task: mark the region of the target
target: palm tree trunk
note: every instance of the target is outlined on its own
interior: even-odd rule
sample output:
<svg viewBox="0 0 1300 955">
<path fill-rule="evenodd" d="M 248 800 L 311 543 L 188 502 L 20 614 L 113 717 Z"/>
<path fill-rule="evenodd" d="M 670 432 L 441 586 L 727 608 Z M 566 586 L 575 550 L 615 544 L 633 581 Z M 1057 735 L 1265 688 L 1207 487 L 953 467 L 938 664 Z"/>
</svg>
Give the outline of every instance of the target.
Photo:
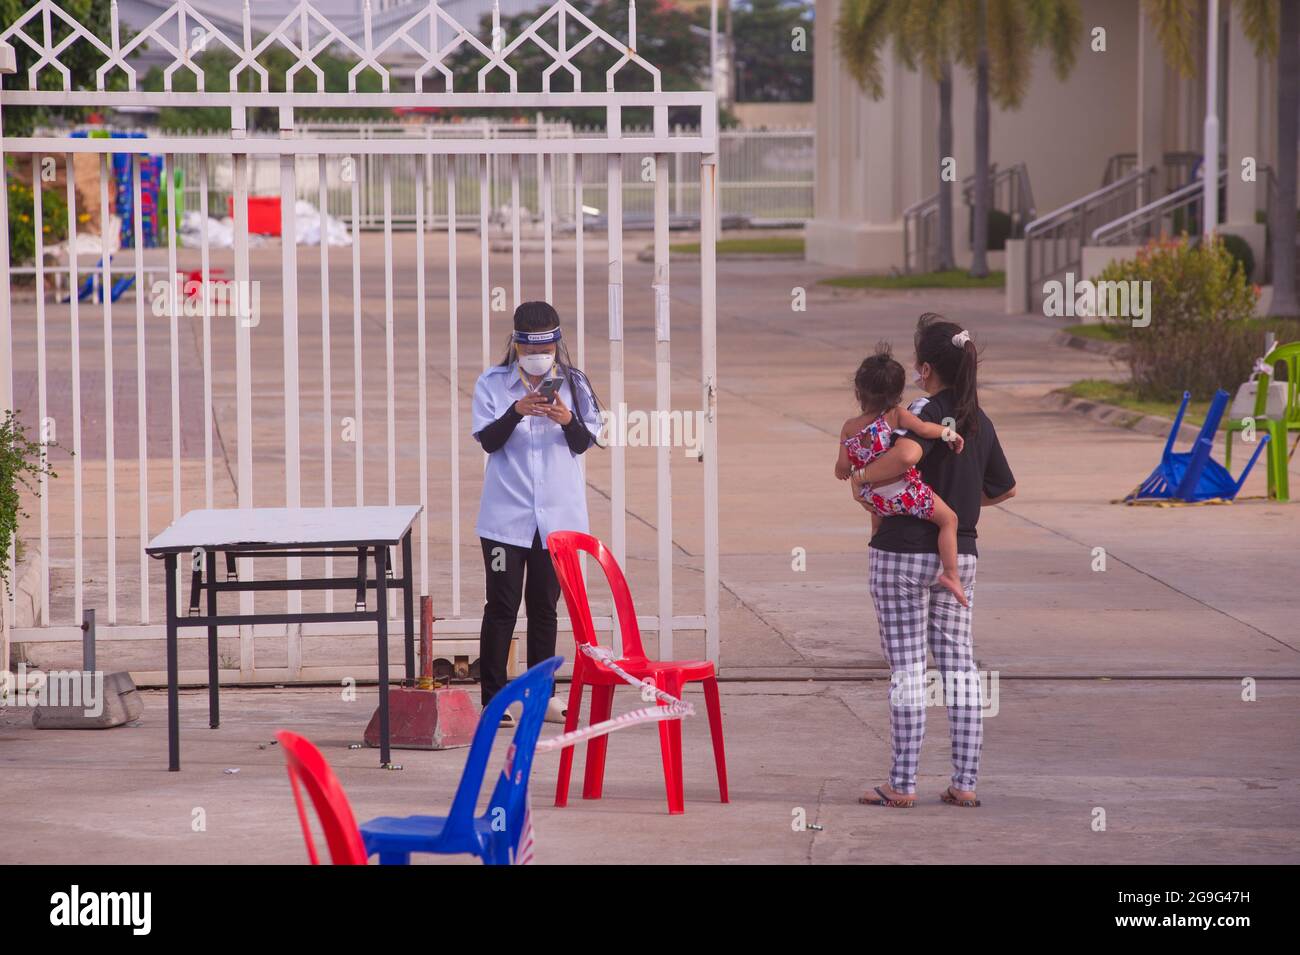
<svg viewBox="0 0 1300 955">
<path fill-rule="evenodd" d="M 1280 7 L 1278 69 L 1276 187 L 1273 207 L 1270 212 L 1273 241 L 1273 296 L 1269 314 L 1276 316 L 1293 316 L 1300 312 L 1296 297 L 1295 275 L 1296 259 L 1297 181 L 1297 150 L 1300 146 L 1298 127 L 1300 107 L 1300 0 L 1282 0 Z"/>
<path fill-rule="evenodd" d="M 989 197 L 988 169 L 989 165 L 990 112 L 989 89 L 989 55 L 987 41 L 987 2 L 980 0 L 977 6 L 976 27 L 978 34 L 978 48 L 976 64 L 975 162 L 974 206 L 972 228 L 972 261 L 970 274 L 975 277 L 988 276 L 987 253 Z"/>
<path fill-rule="evenodd" d="M 942 271 L 956 268 L 953 241 L 953 182 L 944 175 L 946 159 L 953 156 L 952 77 L 951 63 L 945 62 L 941 65 L 938 85 L 939 99 L 939 119 L 938 142 L 940 158 L 939 207 L 938 215 L 939 233 L 937 269 Z"/>
</svg>

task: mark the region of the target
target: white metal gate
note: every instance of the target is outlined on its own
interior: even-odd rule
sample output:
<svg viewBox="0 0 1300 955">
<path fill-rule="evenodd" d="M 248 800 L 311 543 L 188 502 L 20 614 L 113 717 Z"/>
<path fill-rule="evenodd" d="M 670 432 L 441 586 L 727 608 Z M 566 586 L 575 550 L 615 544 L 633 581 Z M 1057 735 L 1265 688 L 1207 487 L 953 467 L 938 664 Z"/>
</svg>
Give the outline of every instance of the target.
<svg viewBox="0 0 1300 955">
<path fill-rule="evenodd" d="M 398 502 L 398 486 L 414 487 L 423 506 L 415 558 L 423 594 L 435 589 L 439 639 L 472 641 L 480 622 L 462 608 L 461 500 L 477 497 L 482 462 L 459 451 L 469 424 L 458 346 L 458 233 L 447 211 L 474 205 L 463 171 L 477 169 L 481 367 L 491 364 L 514 305 L 528 298 L 552 298 L 560 279 L 555 251 L 556 163 L 583 156 L 605 157 L 608 264 L 606 303 L 608 367 L 605 403 L 617 412 L 630 384 L 650 391 L 650 372 L 629 380 L 625 367 L 624 297 L 653 318 L 652 331 L 627 352 L 653 361 L 653 407 L 667 414 L 672 405 L 668 226 L 673 165 L 698 156 L 701 218 L 698 306 L 691 295 L 685 330 L 699 338 L 699 485 L 678 490 L 701 502 L 702 583 L 693 612 L 680 613 L 673 586 L 673 501 L 668 442 L 653 448 L 656 597 L 640 591 L 643 630 L 659 632 L 661 655 L 672 655 L 674 630 L 704 632 L 707 656 L 718 658 L 718 484 L 715 335 L 718 129 L 713 93 L 662 91 L 658 70 L 637 53 L 635 6 L 629 2 L 627 41 L 611 36 L 563 0 L 557 1 L 516 37 L 477 38 L 432 1 L 382 39 L 373 37 L 368 4 L 363 38 L 348 37 L 305 1 L 266 36 L 254 37 L 245 3 L 243 36 L 229 37 L 183 0 L 130 40 L 122 42 L 114 3 L 111 36 L 97 38 L 50 0 L 40 0 L 0 35 L 0 64 L 14 64 L 13 47 L 25 46 L 39 54 L 35 66 L 0 91 L 0 132 L 6 112 L 35 105 L 229 107 L 230 134 L 113 139 L 42 136 L 0 138 L 0 167 L 32 169 L 35 266 L 11 268 L 8 246 L 0 242 L 0 408 L 15 408 L 15 372 L 36 395 L 23 420 L 73 452 L 69 467 L 48 483 L 20 535 L 38 550 L 33 620 L 16 621 L 15 591 L 9 593 L 0 659 L 9 660 L 9 642 L 79 641 L 84 608 L 97 608 L 100 640 L 156 640 L 164 636 L 150 599 L 150 578 L 161 574 L 144 556 L 143 544 L 186 509 L 217 505 L 214 440 L 231 451 L 236 506 L 364 503 L 367 474 L 384 461 L 387 503 Z M 180 156 L 197 157 L 200 212 L 206 217 L 211 157 L 231 157 L 234 203 L 233 316 L 200 295 L 201 331 L 180 283 L 167 281 L 161 300 L 148 304 L 145 279 L 178 275 L 177 229 L 171 220 L 164 249 L 142 250 L 141 215 L 134 216 L 134 243 L 110 260 L 79 251 L 74 156 L 98 157 L 100 222 L 109 222 L 110 155 L 129 154 L 134 209 L 140 210 L 142 156 L 162 154 L 164 182 Z M 379 232 L 358 231 L 356 174 L 351 177 L 351 374 L 335 375 L 330 314 L 346 276 L 321 242 L 319 272 L 292 241 L 282 241 L 279 258 L 280 335 L 257 335 L 248 291 L 264 263 L 248 227 L 248 163 L 256 155 L 278 158 L 282 230 L 291 236 L 299 170 L 314 166 L 323 210 L 343 168 L 378 164 L 386 204 Z M 539 114 L 562 107 L 600 106 L 607 117 L 606 134 L 559 139 L 458 137 L 394 139 L 320 137 L 296 131 L 295 110 L 320 107 L 497 107 Z M 314 665 L 303 653 L 303 639 L 341 633 L 306 625 L 286 634 L 283 662 L 259 664 L 253 628 L 238 633 L 238 662 L 222 663 L 222 680 L 275 682 L 373 675 L 373 666 Z M 623 181 L 627 156 L 645 156 L 654 182 L 654 270 L 649 286 L 624 288 Z M 510 165 L 510 307 L 496 316 L 489 244 L 489 163 Z M 522 246 L 517 186 L 523 162 L 540 164 L 541 280 L 524 287 L 524 267 L 536 267 Z M 67 263 L 45 264 L 40 198 L 51 170 L 65 173 L 69 237 Z M 610 526 L 592 525 L 627 565 L 627 456 L 621 441 L 608 448 Z M 364 354 L 379 346 L 363 333 L 363 304 L 383 297 L 383 420 L 365 414 Z M 391 203 L 394 157 L 414 157 L 415 229 L 395 252 Z M 208 92 L 191 56 L 217 46 L 236 57 L 230 85 L 249 71 L 257 77 L 258 92 Z M 72 290 L 95 275 L 107 288 L 118 278 L 134 278 L 134 301 L 58 301 L 45 287 L 56 269 Z M 572 288 L 578 364 L 594 354 L 587 341 L 584 219 L 575 217 Z M 272 92 L 258 57 L 277 44 L 296 58 L 289 73 L 315 76 L 317 92 Z M 621 53 L 601 92 L 583 92 L 573 60 L 594 43 Z M 94 89 L 74 90 L 60 57 L 75 45 L 90 45 L 105 58 Z M 143 42 L 170 54 L 163 92 L 143 92 L 129 58 Z M 327 90 L 313 59 L 333 45 L 357 60 L 346 90 Z M 318 407 L 302 401 L 300 332 L 320 334 Z M 383 55 L 398 45 L 424 59 L 410 92 L 393 92 Z M 511 57 L 531 43 L 551 58 L 534 92 L 522 92 Z M 456 91 L 445 58 L 468 45 L 483 59 L 475 91 Z M 447 298 L 426 302 L 428 242 L 447 244 Z M 277 108 L 282 137 L 246 136 L 249 108 Z M 655 135 L 623 137 L 623 109 L 649 108 Z M 442 426 L 430 424 L 429 372 L 447 378 Z M 669 107 L 699 111 L 688 135 L 672 134 Z M 381 251 L 382 282 L 363 283 L 363 250 Z M 356 93 L 356 74 L 367 67 L 383 78 L 383 93 Z M 399 384 L 413 357 L 403 336 L 414 324 L 415 402 Z M 103 406 L 102 435 L 83 427 L 83 398 Z M 647 92 L 618 91 L 615 80 L 636 69 L 649 79 Z M 196 270 L 208 290 L 214 253 L 204 233 Z M 415 268 L 414 303 L 394 299 L 404 266 Z M 14 299 L 14 282 L 27 273 L 35 276 L 34 302 Z M 197 75 L 198 92 L 171 90 L 177 70 Z M 229 385 L 233 441 L 217 430 Z M 0 237 L 10 226 L 9 190 L 0 190 Z M 426 325 L 446 308 L 445 338 L 434 341 Z M 484 92 L 495 70 L 509 77 L 510 92 Z M 573 92 L 550 91 L 558 70 L 573 75 Z M 61 73 L 62 90 L 38 90 L 40 76 Z M 254 369 L 273 348 L 280 375 Z M 181 346 L 181 326 L 192 318 L 196 347 Z M 150 432 L 159 402 L 170 410 L 166 425 Z M 444 481 L 448 499 L 430 498 L 431 480 Z M 196 425 L 202 440 L 201 467 L 197 447 L 183 447 Z M 207 679 L 182 659 L 182 681 Z M 227 332 L 233 348 L 228 364 L 220 356 Z M 145 666 L 136 676 L 147 683 L 160 672 Z M 581 206 L 582 162 L 572 187 Z M 441 74 L 436 93 L 423 88 L 432 74 Z M 431 358 L 430 349 L 445 349 L 446 364 Z M 353 440 L 339 438 L 342 415 Z M 432 453 L 445 469 L 431 475 Z M 52 536 L 51 520 L 68 530 Z"/>
</svg>

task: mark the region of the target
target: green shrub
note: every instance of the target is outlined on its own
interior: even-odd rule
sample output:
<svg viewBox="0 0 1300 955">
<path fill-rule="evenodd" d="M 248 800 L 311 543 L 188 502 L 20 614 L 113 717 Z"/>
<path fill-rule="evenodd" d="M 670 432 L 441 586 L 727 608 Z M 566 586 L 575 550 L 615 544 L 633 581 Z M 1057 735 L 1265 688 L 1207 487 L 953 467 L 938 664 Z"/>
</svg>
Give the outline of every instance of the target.
<svg viewBox="0 0 1300 955">
<path fill-rule="evenodd" d="M 9 238 L 10 260 L 12 265 L 29 264 L 34 260 L 35 250 L 33 223 L 34 206 L 32 188 L 12 175 L 7 176 L 8 184 Z M 43 241 L 47 246 L 61 242 L 67 237 L 67 206 L 63 190 L 48 186 L 42 190 Z"/>
<path fill-rule="evenodd" d="M 1153 242 L 1138 252 L 1136 259 L 1110 263 L 1097 280 L 1150 282 L 1149 325 L 1134 328 L 1128 316 L 1104 319 L 1121 327 L 1125 337 L 1123 356 L 1129 366 L 1135 396 L 1145 400 L 1178 400 L 1186 389 L 1197 399 L 1209 398 L 1218 387 L 1231 391 L 1248 376 L 1261 347 L 1261 334 L 1251 321 L 1259 294 L 1221 239 L 1195 243 L 1186 238 Z"/>
<path fill-rule="evenodd" d="M 987 251 L 1001 251 L 1005 249 L 1007 240 L 1011 237 L 1013 229 L 1012 217 L 1007 213 L 991 207 L 988 211 L 987 230 Z M 969 222 L 969 233 L 973 243 L 974 227 L 973 206 Z"/>
<path fill-rule="evenodd" d="M 19 518 L 28 516 L 22 508 L 21 490 L 38 493 L 33 481 L 45 472 L 52 478 L 57 476 L 49 467 L 40 444 L 27 436 L 15 411 L 7 409 L 0 418 L 0 581 L 7 581 L 8 575 L 10 542 L 16 533 Z"/>
<path fill-rule="evenodd" d="M 1009 214 L 997 209 L 990 209 L 988 214 L 987 231 L 988 236 L 987 249 L 991 251 L 1000 251 L 1005 250 L 1007 240 L 1011 237 L 1012 229 L 1012 220 Z"/>
<path fill-rule="evenodd" d="M 1254 273 L 1255 264 L 1253 252 L 1248 242 L 1240 236 L 1233 234 L 1223 234 L 1221 238 L 1225 248 L 1228 252 L 1241 266 L 1248 281 L 1250 280 Z"/>
</svg>

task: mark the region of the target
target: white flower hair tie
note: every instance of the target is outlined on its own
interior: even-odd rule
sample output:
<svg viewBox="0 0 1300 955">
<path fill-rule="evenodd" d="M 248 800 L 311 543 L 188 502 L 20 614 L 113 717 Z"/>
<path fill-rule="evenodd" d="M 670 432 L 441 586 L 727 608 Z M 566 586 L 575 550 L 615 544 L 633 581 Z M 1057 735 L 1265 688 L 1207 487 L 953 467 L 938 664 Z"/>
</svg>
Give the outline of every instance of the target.
<svg viewBox="0 0 1300 955">
<path fill-rule="evenodd" d="M 970 334 L 968 330 L 963 330 L 953 336 L 951 340 L 953 345 L 960 348 L 964 348 L 964 345 L 970 341 Z"/>
</svg>

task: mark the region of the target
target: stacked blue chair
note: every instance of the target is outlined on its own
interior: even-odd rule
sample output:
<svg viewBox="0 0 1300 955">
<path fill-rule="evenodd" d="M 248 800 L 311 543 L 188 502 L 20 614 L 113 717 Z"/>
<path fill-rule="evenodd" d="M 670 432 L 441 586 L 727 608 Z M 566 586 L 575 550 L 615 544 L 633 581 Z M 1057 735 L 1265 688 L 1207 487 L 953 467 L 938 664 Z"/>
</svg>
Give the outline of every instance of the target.
<svg viewBox="0 0 1300 955">
<path fill-rule="evenodd" d="M 1227 469 L 1211 457 L 1214 439 L 1229 400 L 1228 392 L 1219 389 L 1211 402 L 1203 425 L 1190 451 L 1174 453 L 1173 449 L 1191 394 L 1185 391 L 1177 416 L 1170 433 L 1159 465 L 1137 489 L 1124 498 L 1127 503 L 1148 500 L 1166 500 L 1192 503 L 1218 499 L 1234 500 L 1270 437 L 1264 434 L 1240 477 L 1234 480 Z"/>
<path fill-rule="evenodd" d="M 564 660 L 558 655 L 534 666 L 505 686 L 483 709 L 449 816 L 377 817 L 359 826 L 368 856 L 378 854 L 381 864 L 409 864 L 410 853 L 473 854 L 489 865 L 511 865 L 525 828 L 530 770 L 549 699 L 552 694 L 555 673 Z M 497 781 L 485 812 L 478 818 L 474 814 L 496 733 L 508 705 L 522 701 L 523 711 L 515 730 L 509 763 Z"/>
</svg>

